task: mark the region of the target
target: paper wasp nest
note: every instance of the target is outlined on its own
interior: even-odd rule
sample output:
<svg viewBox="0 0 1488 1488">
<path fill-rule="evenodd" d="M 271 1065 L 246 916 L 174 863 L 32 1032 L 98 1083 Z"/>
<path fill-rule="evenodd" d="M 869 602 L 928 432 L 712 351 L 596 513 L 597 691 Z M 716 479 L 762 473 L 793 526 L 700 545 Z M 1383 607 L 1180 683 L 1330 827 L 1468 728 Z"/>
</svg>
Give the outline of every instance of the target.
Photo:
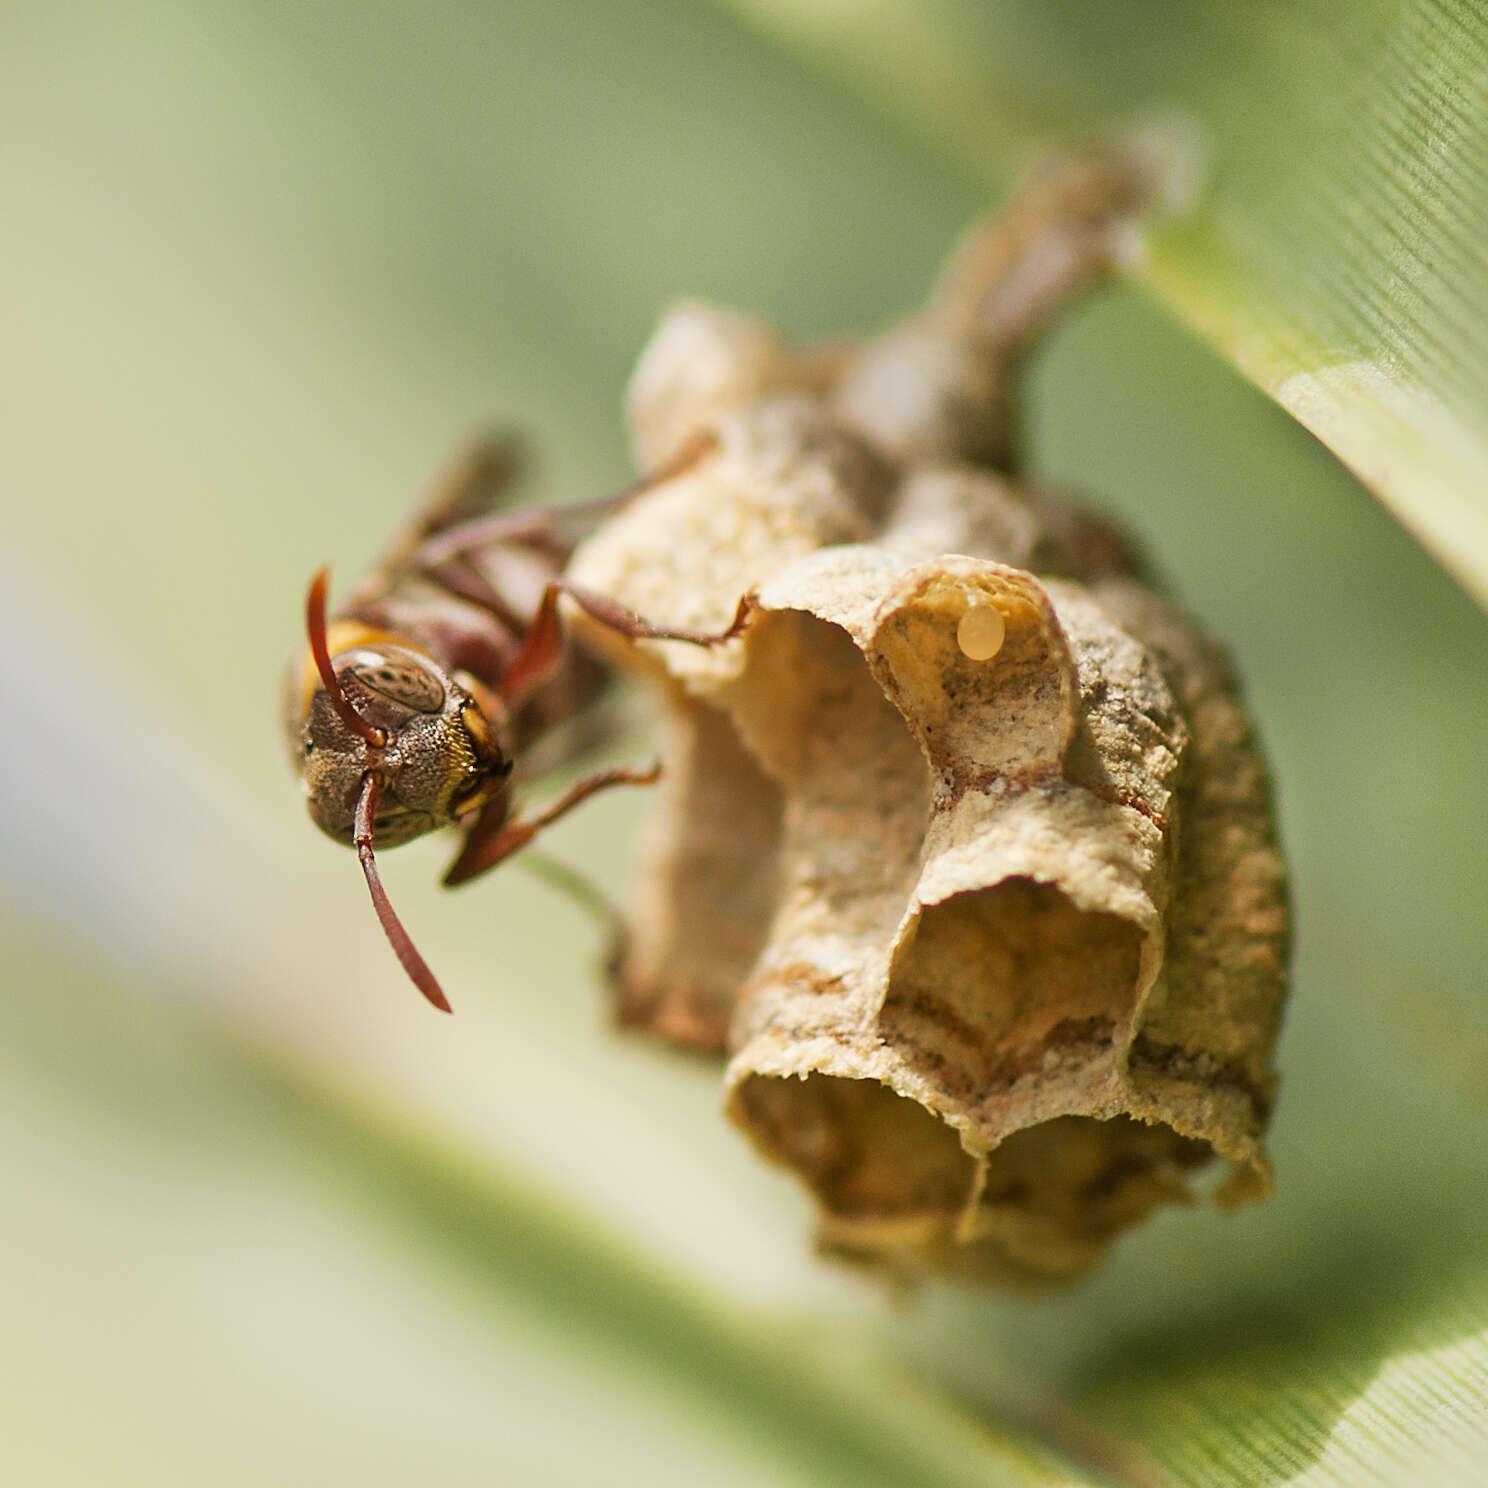
<svg viewBox="0 0 1488 1488">
<path fill-rule="evenodd" d="M 824 1248 L 906 1274 L 932 1271 L 1003 1280 L 1061 1279 L 1091 1267 L 1119 1231 L 1187 1193 L 1191 1171 L 1216 1154 L 1232 1166 L 1221 1199 L 1264 1196 L 1271 1182 L 1261 1139 L 1274 1088 L 1269 1059 L 1284 992 L 1287 915 L 1264 770 L 1220 651 L 1132 577 L 1123 544 L 1102 524 L 977 462 L 1008 445 L 996 358 L 974 359 L 929 316 L 861 348 L 795 354 L 758 321 L 686 304 L 665 321 L 637 370 L 628 411 L 642 464 L 661 462 L 704 426 L 718 431 L 714 451 L 616 516 L 580 550 L 570 576 L 661 624 L 723 629 L 746 591 L 759 602 L 745 635 L 713 651 L 671 642 L 628 645 L 589 625 L 584 637 L 638 673 L 665 700 L 664 778 L 618 981 L 620 1019 L 725 1056 L 728 1111 L 764 1153 L 795 1171 L 818 1199 Z"/>
</svg>

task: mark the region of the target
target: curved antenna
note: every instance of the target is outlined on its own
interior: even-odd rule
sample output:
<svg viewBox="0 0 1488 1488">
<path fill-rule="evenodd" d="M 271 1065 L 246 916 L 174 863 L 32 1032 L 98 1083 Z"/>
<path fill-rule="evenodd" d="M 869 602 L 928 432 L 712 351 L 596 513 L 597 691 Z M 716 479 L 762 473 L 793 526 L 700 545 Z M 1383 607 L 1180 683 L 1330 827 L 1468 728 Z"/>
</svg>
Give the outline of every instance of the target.
<svg viewBox="0 0 1488 1488">
<path fill-rule="evenodd" d="M 359 735 L 372 747 L 381 748 L 388 742 L 384 731 L 371 725 L 356 712 L 335 673 L 328 650 L 326 619 L 326 597 L 329 575 L 328 567 L 322 567 L 312 579 L 306 602 L 306 621 L 309 644 L 321 681 L 336 712 L 346 726 Z"/>
<path fill-rule="evenodd" d="M 403 969 L 418 989 L 434 1007 L 446 1013 L 453 1011 L 433 973 L 416 948 L 393 908 L 378 873 L 373 847 L 373 826 L 380 788 L 376 775 L 369 772 L 364 775 L 355 810 L 354 825 L 354 841 L 375 909 L 384 932 Z"/>
</svg>

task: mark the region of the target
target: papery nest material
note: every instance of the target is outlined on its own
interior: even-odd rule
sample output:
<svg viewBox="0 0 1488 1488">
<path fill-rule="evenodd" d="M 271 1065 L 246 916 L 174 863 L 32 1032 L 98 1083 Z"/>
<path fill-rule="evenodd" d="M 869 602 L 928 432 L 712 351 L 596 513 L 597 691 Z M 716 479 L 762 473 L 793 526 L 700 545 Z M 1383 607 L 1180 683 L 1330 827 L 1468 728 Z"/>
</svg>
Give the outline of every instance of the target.
<svg viewBox="0 0 1488 1488">
<path fill-rule="evenodd" d="M 718 435 L 713 452 L 620 513 L 579 551 L 570 576 L 661 624 L 722 629 L 742 593 L 756 594 L 755 618 L 741 638 L 712 651 L 675 643 L 626 644 L 590 625 L 584 637 L 638 673 L 665 701 L 665 776 L 617 978 L 620 1020 L 725 1056 L 728 1111 L 766 1154 L 797 1171 L 819 1201 L 823 1247 L 909 1275 L 928 1270 L 1007 1280 L 1064 1279 L 1092 1266 L 1118 1231 L 1188 1193 L 1193 1170 L 1216 1154 L 1232 1164 L 1222 1200 L 1264 1196 L 1271 1182 L 1262 1139 L 1275 1088 L 1269 1061 L 1285 990 L 1287 910 L 1264 769 L 1221 651 L 1134 578 L 1126 547 L 1107 525 L 994 468 L 1011 460 L 1009 377 L 1020 350 L 1052 308 L 1106 269 L 1142 189 L 1129 163 L 1104 161 L 1054 174 L 967 245 L 927 314 L 865 344 L 797 353 L 758 320 L 690 303 L 669 314 L 636 371 L 628 410 L 639 458 L 657 464 L 706 427 Z"/>
</svg>

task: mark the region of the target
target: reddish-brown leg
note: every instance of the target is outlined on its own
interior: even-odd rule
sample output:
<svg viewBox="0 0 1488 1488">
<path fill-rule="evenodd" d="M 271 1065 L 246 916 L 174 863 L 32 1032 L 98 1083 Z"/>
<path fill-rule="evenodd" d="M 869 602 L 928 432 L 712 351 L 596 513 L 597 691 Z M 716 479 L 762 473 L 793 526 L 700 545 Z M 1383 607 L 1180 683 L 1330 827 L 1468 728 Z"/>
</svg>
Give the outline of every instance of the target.
<svg viewBox="0 0 1488 1488">
<path fill-rule="evenodd" d="M 524 461 L 520 441 L 511 434 L 492 436 L 472 443 L 436 481 L 407 526 L 399 534 L 358 593 L 362 598 L 382 592 L 391 578 L 419 565 L 423 546 L 439 540 L 438 534 L 462 529 L 480 521 L 499 504 L 518 477 Z M 512 513 L 494 520 L 507 521 L 530 514 Z"/>
<path fill-rule="evenodd" d="M 437 582 L 450 593 L 490 615 L 514 636 L 522 635 L 527 627 L 526 620 L 514 610 L 476 568 L 464 560 L 456 559 L 445 562 L 427 571 L 427 577 Z"/>
<path fill-rule="evenodd" d="M 518 544 L 566 551 L 553 520 L 564 508 L 537 506 L 475 519 L 438 531 L 420 544 L 413 554 L 413 562 L 426 572 L 436 570 L 450 560 L 497 544 Z"/>
<path fill-rule="evenodd" d="M 532 840 L 540 831 L 599 790 L 622 784 L 645 785 L 654 783 L 659 777 L 659 765 L 645 771 L 637 771 L 623 766 L 602 771 L 581 780 L 529 822 L 504 820 L 505 802 L 504 797 L 488 804 L 470 830 L 459 854 L 444 876 L 443 882 L 446 887 L 458 886 L 489 870 Z"/>
<path fill-rule="evenodd" d="M 502 504 L 519 480 L 527 463 L 526 443 L 511 429 L 488 433 L 471 441 L 436 479 L 417 516 L 412 532 L 421 540 L 483 516 Z"/>
<path fill-rule="evenodd" d="M 634 639 L 677 640 L 703 646 L 718 645 L 739 635 L 745 627 L 754 607 L 751 595 L 741 597 L 732 621 L 724 631 L 712 632 L 652 625 L 610 598 L 557 579 L 545 591 L 522 648 L 500 683 L 499 691 L 504 701 L 514 709 L 551 674 L 562 654 L 562 637 L 557 608 L 559 596 L 567 595 L 587 613 L 618 633 Z"/>
<path fill-rule="evenodd" d="M 618 492 L 595 500 L 575 504 L 533 508 L 481 517 L 432 532 L 416 553 L 416 560 L 424 569 L 434 569 L 451 559 L 499 543 L 520 543 L 552 549 L 562 563 L 577 541 L 596 522 L 620 510 L 643 493 L 687 471 L 717 446 L 717 435 L 706 430 L 688 440 L 679 453 Z"/>
</svg>

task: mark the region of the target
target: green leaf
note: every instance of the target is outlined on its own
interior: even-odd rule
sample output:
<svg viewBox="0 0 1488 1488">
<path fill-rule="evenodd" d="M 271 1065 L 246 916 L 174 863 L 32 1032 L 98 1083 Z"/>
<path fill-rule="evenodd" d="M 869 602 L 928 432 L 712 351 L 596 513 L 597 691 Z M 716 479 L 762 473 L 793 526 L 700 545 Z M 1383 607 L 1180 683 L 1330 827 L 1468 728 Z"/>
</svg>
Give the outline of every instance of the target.
<svg viewBox="0 0 1488 1488">
<path fill-rule="evenodd" d="M 1197 208 L 1153 235 L 1137 281 L 1332 449 L 1481 602 L 1488 603 L 1488 285 L 1481 248 L 1488 233 L 1488 10 L 1474 0 L 1316 0 L 1236 6 L 1213 0 L 1111 7 L 1088 0 L 867 0 L 730 0 L 741 12 L 856 78 L 901 114 L 998 180 L 1025 165 L 1030 150 L 1171 115 L 1206 144 L 1205 181 Z"/>
<path fill-rule="evenodd" d="M 839 1481 L 896 1488 L 968 1488 L 991 1481 L 1052 1487 L 1080 1482 L 1049 1453 L 984 1430 L 859 1340 L 855 1348 L 732 1308 L 637 1255 L 514 1176 L 473 1161 L 366 1101 L 308 1079 L 306 1070 L 117 998 L 117 981 L 5 924 L 8 969 L 33 995 L 0 1004 L 0 1171 L 11 1194 L 23 1194 L 0 1245 L 8 1280 L 0 1295 L 7 1345 L 0 1381 L 13 1410 L 0 1456 L 10 1477 L 41 1483 L 346 1482 L 390 1485 L 428 1476 L 457 1482 L 793 1484 Z M 78 1392 L 85 1392 L 89 1431 L 73 1437 Z"/>
</svg>

